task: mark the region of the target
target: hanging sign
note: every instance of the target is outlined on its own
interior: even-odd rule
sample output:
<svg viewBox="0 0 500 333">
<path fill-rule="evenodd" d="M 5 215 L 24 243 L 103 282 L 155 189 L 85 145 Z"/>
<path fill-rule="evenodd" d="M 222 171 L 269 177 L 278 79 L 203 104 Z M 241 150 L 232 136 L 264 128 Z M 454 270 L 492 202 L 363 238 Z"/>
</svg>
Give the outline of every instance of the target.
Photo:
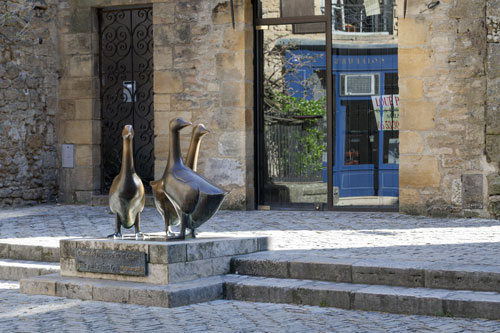
<svg viewBox="0 0 500 333">
<path fill-rule="evenodd" d="M 380 15 L 381 14 L 380 3 L 379 5 L 379 0 L 364 0 L 364 4 L 365 8 L 366 16 Z"/>
<path fill-rule="evenodd" d="M 389 130 L 399 130 L 399 95 L 384 95 L 382 96 L 372 96 L 372 102 L 377 123 L 377 128 L 384 131 Z"/>
</svg>

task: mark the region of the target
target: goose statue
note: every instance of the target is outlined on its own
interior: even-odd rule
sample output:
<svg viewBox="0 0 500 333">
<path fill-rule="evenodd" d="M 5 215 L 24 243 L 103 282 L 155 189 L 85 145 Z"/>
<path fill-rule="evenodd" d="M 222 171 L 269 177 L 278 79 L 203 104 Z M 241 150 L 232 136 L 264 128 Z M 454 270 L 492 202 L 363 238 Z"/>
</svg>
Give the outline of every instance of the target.
<svg viewBox="0 0 500 333">
<path fill-rule="evenodd" d="M 180 221 L 181 229 L 179 234 L 168 239 L 186 239 L 186 230 L 189 229 L 189 237 L 195 237 L 195 229 L 212 217 L 218 210 L 227 193 L 211 183 L 206 179 L 187 167 L 183 162 L 180 150 L 179 133 L 181 129 L 192 124 L 180 118 L 175 118 L 170 123 L 169 154 L 167 165 L 163 177 L 163 189 L 165 194 L 172 204 L 177 215 Z"/>
<path fill-rule="evenodd" d="M 152 188 L 155 205 L 158 211 L 162 216 L 164 220 L 167 237 L 172 236 L 175 234 L 171 230 L 171 226 L 177 226 L 180 222 L 174 207 L 163 191 L 163 178 L 165 173 L 161 179 L 149 182 Z M 203 124 L 198 124 L 193 129 L 190 144 L 186 158 L 186 166 L 195 171 L 197 170 L 198 157 L 201 140 L 209 132 Z"/>
<path fill-rule="evenodd" d="M 109 205 L 111 210 L 115 215 L 115 233 L 108 237 L 121 238 L 121 225 L 128 229 L 134 226 L 135 228 L 136 239 L 143 236 L 140 230 L 140 216 L 145 204 L 145 192 L 143 184 L 141 180 L 135 171 L 133 157 L 132 143 L 134 135 L 133 129 L 131 125 L 125 125 L 122 134 L 123 141 L 122 164 L 120 173 L 114 179 L 111 186 L 109 194 Z"/>
</svg>

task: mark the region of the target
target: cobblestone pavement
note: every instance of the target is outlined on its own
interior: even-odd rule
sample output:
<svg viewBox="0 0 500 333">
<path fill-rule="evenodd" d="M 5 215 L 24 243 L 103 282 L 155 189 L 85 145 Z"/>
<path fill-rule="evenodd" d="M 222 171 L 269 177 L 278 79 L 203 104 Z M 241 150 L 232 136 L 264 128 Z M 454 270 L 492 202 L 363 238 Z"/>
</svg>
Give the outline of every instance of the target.
<svg viewBox="0 0 500 333">
<path fill-rule="evenodd" d="M 17 293 L 18 283 L 0 280 L 0 331 L 5 332 L 144 332 L 150 331 L 169 332 L 305 332 L 483 332 L 500 332 L 500 322 L 487 320 L 420 316 L 409 316 L 359 311 L 351 311 L 332 308 L 231 301 L 216 301 L 171 309 L 124 304 L 74 300 L 44 296 L 30 296 Z"/>
<path fill-rule="evenodd" d="M 74 300 L 52 297 L 19 294 L 17 282 L 0 281 L 0 331 L 11 332 L 82 331 L 116 331 L 227 332 L 426 332 L 500 332 L 500 321 L 495 321 L 419 316 L 410 316 L 315 307 L 230 301 L 218 301 L 170 309 L 121 304 Z M 437 219 L 401 215 L 396 213 L 306 212 L 274 211 L 222 211 L 200 228 L 200 236 L 246 235 L 267 235 L 273 237 L 273 249 L 280 250 L 284 254 L 395 260 L 448 262 L 470 264 L 500 265 L 500 221 L 483 219 Z M 114 220 L 107 207 L 41 205 L 33 207 L 5 209 L 0 210 L 0 242 L 57 245 L 60 238 L 75 237 L 101 237 L 112 233 Z M 163 231 L 163 222 L 154 208 L 146 208 L 142 216 L 142 231 L 148 233 Z"/>
<path fill-rule="evenodd" d="M 396 213 L 311 212 L 273 211 L 220 211 L 215 217 L 200 228 L 200 236 L 229 236 L 269 235 L 273 237 L 273 249 L 280 250 L 285 254 L 305 254 L 340 258 L 344 257 L 369 259 L 460 263 L 469 264 L 500 265 L 500 221 L 484 219 L 441 219 L 403 215 Z M 4 209 L 0 211 L 0 238 L 2 242 L 29 243 L 44 244 L 57 246 L 59 238 L 76 237 L 102 237 L 113 232 L 114 219 L 107 207 L 41 205 L 27 208 Z M 162 219 L 154 208 L 146 208 L 142 215 L 142 231 L 147 233 L 164 231 Z"/>
</svg>

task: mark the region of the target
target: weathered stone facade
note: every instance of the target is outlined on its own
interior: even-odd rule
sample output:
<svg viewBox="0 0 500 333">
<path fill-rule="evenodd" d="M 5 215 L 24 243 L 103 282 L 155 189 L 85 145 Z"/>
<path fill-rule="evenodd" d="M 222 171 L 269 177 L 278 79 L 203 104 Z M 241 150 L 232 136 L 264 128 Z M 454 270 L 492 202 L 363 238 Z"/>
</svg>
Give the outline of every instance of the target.
<svg viewBox="0 0 500 333">
<path fill-rule="evenodd" d="M 401 108 L 400 209 L 404 212 L 446 216 L 451 215 L 488 216 L 488 208 L 494 177 L 487 175 L 498 174 L 499 145 L 498 124 L 498 86 L 494 85 L 498 66 L 498 51 L 494 48 L 499 44 L 487 44 L 487 40 L 496 41 L 494 29 L 487 29 L 486 22 L 495 22 L 484 15 L 493 16 L 493 7 L 498 11 L 498 1 L 476 0 L 466 1 L 448 0 L 428 11 L 424 2 L 409 1 L 407 16 L 403 19 L 403 0 L 399 4 L 399 65 Z M 492 36 L 488 38 L 488 30 Z"/>
<path fill-rule="evenodd" d="M 232 25 L 229 1 L 157 1 L 153 3 L 154 49 L 154 92 L 155 174 L 157 179 L 161 176 L 168 157 L 168 123 L 174 117 L 180 116 L 194 123 L 204 123 L 211 132 L 204 140 L 199 160 L 199 171 L 231 193 L 226 201 L 226 207 L 239 208 L 253 207 L 253 42 L 252 9 L 250 0 L 235 2 L 235 30 Z M 60 170 L 60 195 L 65 202 L 89 203 L 100 190 L 100 127 L 100 113 L 98 66 L 99 55 L 96 10 L 101 7 L 146 4 L 152 1 L 106 0 L 78 1 L 67 0 L 59 2 L 59 26 L 61 37 L 60 47 L 62 71 L 59 99 L 59 136 L 61 144 L 73 144 L 75 149 L 75 167 Z M 184 130 L 181 145 L 186 150 L 189 143 L 190 131 Z"/>
<path fill-rule="evenodd" d="M 488 35 L 486 71 L 487 81 L 486 122 L 486 155 L 489 162 L 496 166 L 497 170 L 488 175 L 487 179 L 488 185 L 488 208 L 490 213 L 497 218 L 500 218 L 500 177 L 499 173 L 500 165 L 500 72 L 500 0 L 490 0 L 487 2 L 486 17 L 486 24 Z"/>
<path fill-rule="evenodd" d="M 56 144 L 57 140 L 55 131 L 56 125 L 58 79 L 57 27 L 55 20 L 57 9 L 56 1 L 48 1 L 42 16 L 37 17 L 31 3 L 23 0 L 7 0 L 0 3 L 0 59 L 0 143 L 0 206 L 45 202 L 54 200 L 57 192 L 57 176 L 58 170 Z M 25 28 L 24 33 L 18 34 Z"/>
<path fill-rule="evenodd" d="M 153 8 L 154 44 L 155 176 L 160 177 L 168 157 L 168 121 L 176 115 L 196 123 L 204 123 L 212 132 L 203 140 L 199 171 L 230 192 L 226 207 L 251 209 L 254 205 L 254 109 L 252 0 L 234 0 L 236 27 L 232 27 L 229 0 L 46 0 L 48 5 L 40 18 L 33 17 L 32 29 L 27 39 L 14 45 L 0 43 L 0 130 L 5 139 L 0 145 L 0 204 L 5 205 L 54 200 L 56 193 L 64 203 L 91 203 L 101 190 L 101 125 L 99 84 L 99 45 L 97 9 L 104 7 L 152 4 Z M 407 18 L 403 18 L 403 0 L 398 0 L 399 80 L 401 105 L 400 152 L 400 208 L 402 212 L 445 216 L 454 215 L 500 217 L 500 96 L 500 38 L 500 0 L 442 0 L 436 8 L 426 10 L 426 2 L 408 0 Z M 61 144 L 74 144 L 74 168 L 61 168 Z M 24 0 L 7 0 L 1 6 L 12 13 Z M 269 1 L 267 16 L 277 17 L 277 1 Z M 187 130 L 182 135 L 183 150 L 187 149 L 191 132 Z"/>
</svg>

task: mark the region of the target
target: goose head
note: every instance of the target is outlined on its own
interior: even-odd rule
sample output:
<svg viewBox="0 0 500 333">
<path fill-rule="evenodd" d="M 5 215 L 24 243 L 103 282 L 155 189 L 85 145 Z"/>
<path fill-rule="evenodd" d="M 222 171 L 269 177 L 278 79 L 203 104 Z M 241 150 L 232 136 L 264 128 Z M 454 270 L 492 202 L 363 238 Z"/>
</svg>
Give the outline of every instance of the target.
<svg viewBox="0 0 500 333">
<path fill-rule="evenodd" d="M 133 139 L 134 135 L 134 131 L 132 125 L 125 125 L 122 132 L 122 137 L 124 140 L 127 139 Z"/>
<path fill-rule="evenodd" d="M 210 132 L 203 124 L 197 124 L 193 130 L 193 136 L 195 139 L 199 139 Z"/>
<path fill-rule="evenodd" d="M 175 118 L 170 121 L 170 130 L 173 131 L 179 131 L 184 128 L 192 124 L 191 122 L 183 120 L 181 117 L 177 117 L 179 118 Z"/>
</svg>

